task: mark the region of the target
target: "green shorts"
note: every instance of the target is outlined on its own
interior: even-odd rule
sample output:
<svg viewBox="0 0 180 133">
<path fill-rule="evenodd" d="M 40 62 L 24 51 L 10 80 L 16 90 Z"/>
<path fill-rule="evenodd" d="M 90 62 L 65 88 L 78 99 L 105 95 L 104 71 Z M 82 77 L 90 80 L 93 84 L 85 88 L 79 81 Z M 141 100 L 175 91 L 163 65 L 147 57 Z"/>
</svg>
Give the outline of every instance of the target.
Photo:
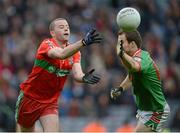
<svg viewBox="0 0 180 133">
<path fill-rule="evenodd" d="M 137 110 L 137 113 L 136 118 L 146 126 L 149 127 L 151 127 L 152 130 L 157 132 L 161 132 L 164 126 L 165 126 L 165 122 L 166 122 L 170 113 L 170 109 L 168 104 L 166 104 L 164 108 L 164 111 L 160 112 L 156 112 L 148 111 Z"/>
</svg>

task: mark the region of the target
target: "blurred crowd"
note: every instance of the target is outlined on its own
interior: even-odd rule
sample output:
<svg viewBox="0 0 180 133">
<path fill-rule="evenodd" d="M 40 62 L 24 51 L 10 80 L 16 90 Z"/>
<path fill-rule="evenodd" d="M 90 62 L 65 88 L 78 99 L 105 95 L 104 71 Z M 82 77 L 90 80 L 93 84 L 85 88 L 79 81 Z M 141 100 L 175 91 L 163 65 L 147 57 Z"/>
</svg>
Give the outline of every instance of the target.
<svg viewBox="0 0 180 133">
<path fill-rule="evenodd" d="M 116 13 L 122 8 L 128 6 L 134 7 L 141 13 L 141 22 L 139 30 L 143 38 L 143 48 L 150 52 L 152 57 L 160 68 L 161 75 L 163 83 L 163 90 L 167 99 L 179 100 L 180 94 L 180 71 L 178 70 L 180 65 L 180 0 L 92 0 L 36 0 L 0 0 L 0 128 L 1 128 L 7 131 L 13 131 L 14 121 L 14 109 L 19 89 L 19 84 L 26 79 L 32 68 L 36 51 L 41 41 L 50 36 L 48 28 L 50 22 L 54 19 L 60 17 L 67 19 L 69 23 L 71 32 L 70 43 L 72 43 L 82 38 L 90 27 L 96 27 L 97 29 L 102 35 L 104 39 L 101 45 L 85 48 L 81 51 L 82 55 L 82 61 L 83 71 L 85 72 L 92 68 L 95 68 L 97 73 L 102 77 L 101 82 L 96 85 L 88 85 L 76 83 L 71 76 L 69 77 L 59 100 L 60 108 L 60 116 L 79 117 L 79 116 L 98 117 L 100 118 L 108 116 L 110 113 L 109 106 L 120 106 L 123 104 L 135 107 L 131 90 L 127 91 L 116 101 L 111 100 L 109 96 L 110 87 L 119 85 L 126 75 L 127 73 L 121 64 L 116 54 L 116 50 L 117 34 L 118 30 L 116 22 Z"/>
</svg>

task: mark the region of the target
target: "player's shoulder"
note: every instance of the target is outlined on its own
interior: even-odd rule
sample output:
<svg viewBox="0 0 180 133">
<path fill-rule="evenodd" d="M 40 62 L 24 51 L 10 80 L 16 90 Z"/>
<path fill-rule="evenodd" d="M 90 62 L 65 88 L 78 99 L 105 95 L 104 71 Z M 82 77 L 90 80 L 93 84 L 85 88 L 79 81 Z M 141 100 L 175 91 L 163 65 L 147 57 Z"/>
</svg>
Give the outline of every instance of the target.
<svg viewBox="0 0 180 133">
<path fill-rule="evenodd" d="M 141 49 L 141 52 L 144 53 L 149 53 L 147 50 Z"/>
<path fill-rule="evenodd" d="M 141 55 L 144 56 L 150 56 L 150 53 L 149 52 L 145 50 L 141 50 Z"/>
<path fill-rule="evenodd" d="M 40 45 L 42 46 L 40 47 L 51 47 L 51 48 L 56 46 L 52 38 L 47 38 L 45 39 L 44 39 Z"/>
<path fill-rule="evenodd" d="M 49 44 L 53 44 L 53 42 L 52 38 L 47 38 L 43 40 L 42 43 L 43 45 L 45 43 L 47 44 L 51 43 Z"/>
<path fill-rule="evenodd" d="M 141 60 L 145 60 L 150 57 L 150 55 L 148 51 L 140 49 L 140 51 L 139 49 L 133 57 L 133 59 L 139 62 L 141 62 Z"/>
</svg>

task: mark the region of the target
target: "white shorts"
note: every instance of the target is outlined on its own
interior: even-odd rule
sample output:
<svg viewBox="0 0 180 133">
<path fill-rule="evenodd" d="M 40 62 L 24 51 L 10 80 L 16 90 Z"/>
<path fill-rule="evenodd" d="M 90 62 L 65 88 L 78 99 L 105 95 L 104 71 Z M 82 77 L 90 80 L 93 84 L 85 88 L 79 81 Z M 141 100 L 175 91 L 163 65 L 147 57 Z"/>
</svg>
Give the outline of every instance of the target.
<svg viewBox="0 0 180 133">
<path fill-rule="evenodd" d="M 136 118 L 146 126 L 149 127 L 151 127 L 152 130 L 157 132 L 161 132 L 165 124 L 165 123 L 167 120 L 170 113 L 170 109 L 168 104 L 166 104 L 164 108 L 164 111 L 160 112 L 145 111 L 137 110 L 137 113 Z"/>
</svg>

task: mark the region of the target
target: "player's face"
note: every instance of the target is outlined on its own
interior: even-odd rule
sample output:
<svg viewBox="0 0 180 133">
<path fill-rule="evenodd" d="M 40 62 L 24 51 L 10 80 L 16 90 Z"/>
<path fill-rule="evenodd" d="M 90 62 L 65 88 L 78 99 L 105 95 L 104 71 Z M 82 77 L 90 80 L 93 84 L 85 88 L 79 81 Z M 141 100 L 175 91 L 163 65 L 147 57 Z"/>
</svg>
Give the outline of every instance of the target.
<svg viewBox="0 0 180 133">
<path fill-rule="evenodd" d="M 127 40 L 126 36 L 124 35 L 126 34 L 122 34 L 118 36 L 118 41 L 119 43 L 122 39 L 123 43 L 123 46 L 122 44 L 124 51 L 128 54 L 129 54 L 131 50 L 131 46 Z"/>
<path fill-rule="evenodd" d="M 53 33 L 57 40 L 62 41 L 68 41 L 68 40 L 70 36 L 70 31 L 69 26 L 66 20 L 59 20 L 55 21 L 55 24 Z"/>
</svg>

